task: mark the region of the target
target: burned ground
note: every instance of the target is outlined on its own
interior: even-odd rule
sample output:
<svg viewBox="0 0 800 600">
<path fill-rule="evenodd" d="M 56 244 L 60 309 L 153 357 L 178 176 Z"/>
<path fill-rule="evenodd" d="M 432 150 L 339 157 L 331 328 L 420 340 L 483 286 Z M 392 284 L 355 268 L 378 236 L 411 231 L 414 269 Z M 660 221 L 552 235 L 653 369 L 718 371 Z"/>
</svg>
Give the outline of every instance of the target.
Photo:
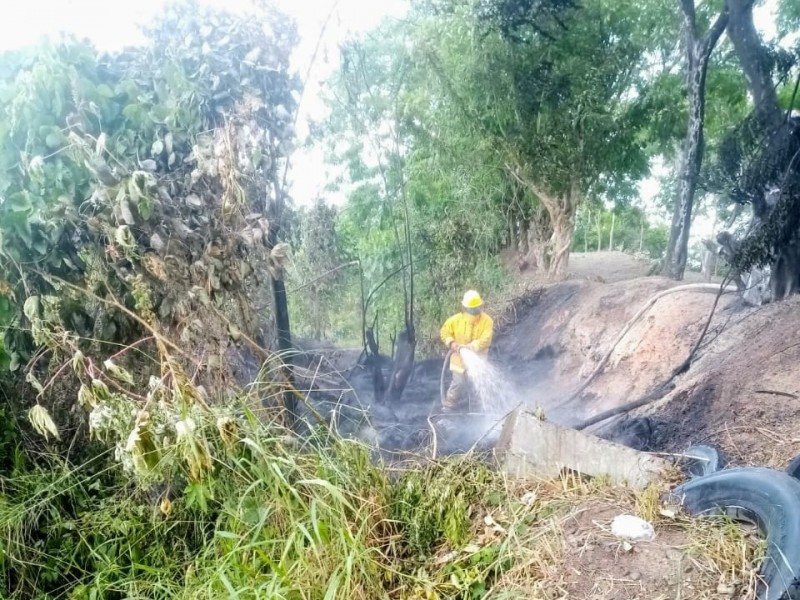
<svg viewBox="0 0 800 600">
<path fill-rule="evenodd" d="M 687 357 L 700 336 L 716 296 L 707 289 L 688 289 L 664 296 L 646 311 L 614 348 L 605 366 L 580 395 L 568 401 L 598 366 L 629 321 L 655 295 L 678 284 L 662 277 L 640 277 L 626 281 L 615 275 L 636 274 L 629 257 L 617 256 L 623 267 L 607 272 L 603 283 L 579 276 L 561 283 L 530 286 L 496 312 L 497 331 L 490 358 L 504 374 L 515 398 L 531 407 L 542 407 L 549 420 L 571 426 L 587 417 L 638 399 L 666 380 Z M 667 452 L 681 452 L 694 443 L 712 443 L 719 446 L 732 463 L 782 467 L 800 451 L 800 376 L 795 367 L 800 356 L 800 298 L 758 308 L 746 307 L 735 294 L 722 296 L 703 342 L 690 370 L 674 379 L 674 389 L 662 399 L 642 409 L 592 428 L 595 433 L 636 448 Z M 345 351 L 331 347 L 310 349 L 303 360 L 308 374 L 333 373 L 339 384 L 316 385 L 309 399 L 328 420 L 333 416 L 339 432 L 375 442 L 385 449 L 427 453 L 432 439 L 428 416 L 438 414 L 442 358 L 419 360 L 401 401 L 390 405 L 374 402 L 369 372 L 356 364 L 358 350 Z M 449 449 L 462 450 L 486 431 L 466 426 L 481 419 L 465 417 L 442 423 L 442 432 L 455 431 L 466 436 Z M 590 267 L 591 256 L 582 256 L 577 260 L 583 270 L 600 274 L 615 262 L 603 252 L 597 268 Z M 386 358 L 383 372 L 388 375 L 392 362 Z M 440 440 L 439 452 L 448 450 L 445 438 Z"/>
</svg>

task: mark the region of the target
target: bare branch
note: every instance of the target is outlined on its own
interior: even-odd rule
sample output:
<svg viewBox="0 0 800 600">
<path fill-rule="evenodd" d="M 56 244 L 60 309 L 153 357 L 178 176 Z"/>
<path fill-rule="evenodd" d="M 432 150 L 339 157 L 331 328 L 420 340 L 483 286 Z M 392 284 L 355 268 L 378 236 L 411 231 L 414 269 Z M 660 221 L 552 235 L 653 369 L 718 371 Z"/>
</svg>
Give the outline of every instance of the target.
<svg viewBox="0 0 800 600">
<path fill-rule="evenodd" d="M 716 45 L 720 37 L 725 30 L 727 26 L 729 18 L 729 12 L 726 4 L 722 12 L 718 16 L 714 23 L 704 37 L 702 45 L 703 54 L 710 53 Z"/>
</svg>

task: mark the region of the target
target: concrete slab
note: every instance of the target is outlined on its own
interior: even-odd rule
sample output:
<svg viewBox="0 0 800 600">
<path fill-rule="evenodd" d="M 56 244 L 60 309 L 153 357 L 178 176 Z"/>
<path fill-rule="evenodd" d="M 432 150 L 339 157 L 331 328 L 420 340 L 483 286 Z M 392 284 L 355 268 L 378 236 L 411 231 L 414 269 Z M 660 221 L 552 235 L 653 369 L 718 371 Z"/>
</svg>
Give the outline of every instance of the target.
<svg viewBox="0 0 800 600">
<path fill-rule="evenodd" d="M 610 442 L 580 431 L 566 428 L 541 420 L 528 410 L 520 409 L 510 415 L 505 423 L 496 447 L 496 453 L 502 470 L 509 475 L 518 478 L 554 479 L 558 477 L 565 468 L 592 477 L 605 476 L 615 485 L 626 485 L 634 489 L 643 489 L 656 480 L 671 467 L 671 463 L 659 457 Z"/>
</svg>

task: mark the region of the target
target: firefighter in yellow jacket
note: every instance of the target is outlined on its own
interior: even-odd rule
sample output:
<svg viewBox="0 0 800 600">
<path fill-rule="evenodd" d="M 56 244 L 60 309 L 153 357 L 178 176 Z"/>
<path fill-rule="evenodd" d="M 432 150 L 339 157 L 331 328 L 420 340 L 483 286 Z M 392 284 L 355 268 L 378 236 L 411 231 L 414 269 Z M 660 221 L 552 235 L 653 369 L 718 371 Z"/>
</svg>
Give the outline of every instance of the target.
<svg viewBox="0 0 800 600">
<path fill-rule="evenodd" d="M 440 333 L 443 342 L 451 352 L 450 365 L 452 376 L 452 381 L 443 401 L 443 412 L 453 412 L 462 408 L 468 388 L 466 370 L 460 352 L 461 348 L 467 348 L 481 355 L 487 355 L 492 341 L 493 331 L 493 320 L 480 309 L 483 303 L 478 291 L 470 290 L 465 293 L 462 301 L 463 311 L 451 317 L 444 323 Z"/>
</svg>

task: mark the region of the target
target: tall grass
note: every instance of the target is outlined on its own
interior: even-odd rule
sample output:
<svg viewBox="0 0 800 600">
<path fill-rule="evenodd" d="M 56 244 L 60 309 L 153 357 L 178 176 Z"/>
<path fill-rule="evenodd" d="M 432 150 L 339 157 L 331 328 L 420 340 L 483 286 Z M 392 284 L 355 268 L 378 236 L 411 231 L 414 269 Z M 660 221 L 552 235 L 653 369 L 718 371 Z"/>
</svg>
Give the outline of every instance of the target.
<svg viewBox="0 0 800 600">
<path fill-rule="evenodd" d="M 448 463 L 409 473 L 393 486 L 382 468 L 371 460 L 369 448 L 352 441 L 336 440 L 322 448 L 297 446 L 279 426 L 264 427 L 251 417 L 236 422 L 237 439 L 232 443 L 207 438 L 215 463 L 207 477 L 194 478 L 177 475 L 167 485 L 136 486 L 107 452 L 86 465 L 71 465 L 54 455 L 21 472 L 7 473 L 0 478 L 0 592 L 8 598 L 287 598 L 339 598 L 368 599 L 396 597 L 394 590 L 413 589 L 419 577 L 409 565 L 444 542 L 465 543 L 470 525 L 468 503 L 477 498 L 481 489 L 469 480 L 447 491 L 455 473 Z M 407 493 L 434 486 L 438 495 Z"/>
<path fill-rule="evenodd" d="M 633 511 L 645 504 L 628 492 L 571 477 L 535 485 L 515 484 L 472 458 L 455 458 L 406 468 L 397 478 L 371 459 L 370 449 L 356 442 L 329 437 L 323 432 L 303 443 L 277 425 L 263 425 L 247 412 L 221 429 L 213 413 L 196 430 L 203 433 L 214 465 L 201 477 L 193 477 L 174 454 L 163 453 L 158 469 L 173 476 L 154 484 L 136 483 L 108 451 L 76 466 L 55 455 L 9 469 L 0 476 L 0 597 L 15 599 L 280 599 L 293 600 L 456 599 L 549 597 L 560 588 L 565 552 L 563 525 L 586 502 L 602 498 Z M 693 554 L 712 545 L 721 565 L 710 573 L 751 573 L 749 546 L 734 529 L 705 528 L 706 536 L 692 547 Z"/>
</svg>

